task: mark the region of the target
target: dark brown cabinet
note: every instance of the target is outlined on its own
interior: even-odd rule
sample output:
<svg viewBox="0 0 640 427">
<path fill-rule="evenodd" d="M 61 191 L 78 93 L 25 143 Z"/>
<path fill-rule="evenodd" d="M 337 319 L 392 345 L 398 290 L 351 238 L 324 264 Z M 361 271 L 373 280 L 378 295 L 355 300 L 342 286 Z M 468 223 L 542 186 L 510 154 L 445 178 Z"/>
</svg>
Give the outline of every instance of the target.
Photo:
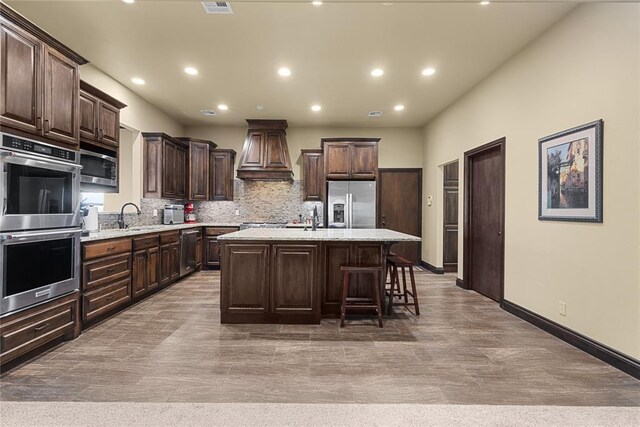
<svg viewBox="0 0 640 427">
<path fill-rule="evenodd" d="M 196 261 L 196 271 L 197 271 L 201 270 L 202 266 L 202 261 L 203 257 L 202 256 L 203 250 L 202 246 L 203 244 L 203 240 L 201 236 L 201 234 L 200 233 L 196 239 L 195 259 Z"/>
<path fill-rule="evenodd" d="M 163 286 L 173 282 L 179 278 L 180 274 L 180 253 L 179 232 L 176 231 L 169 232 L 160 234 L 160 246 L 159 250 L 160 270 L 160 285 Z"/>
<path fill-rule="evenodd" d="M 286 129 L 288 125 L 286 120 L 247 120 L 248 126 L 248 133 L 244 144 L 237 171 L 238 178 L 242 179 L 291 180 L 292 176 L 291 163 L 286 140 Z"/>
<path fill-rule="evenodd" d="M 237 227 L 205 227 L 204 248 L 204 265 L 208 268 L 219 267 L 221 259 L 220 250 L 221 246 L 217 236 L 233 232 L 238 231 Z"/>
<path fill-rule="evenodd" d="M 157 288 L 159 284 L 159 271 L 160 267 L 159 256 L 159 235 L 133 239 L 133 261 L 132 284 L 132 296 L 135 298 L 145 294 Z"/>
<path fill-rule="evenodd" d="M 224 246 L 225 267 L 222 271 L 221 287 L 221 318 L 224 323 L 229 314 L 232 320 L 234 315 L 243 314 L 246 319 L 256 318 L 260 319 L 269 312 L 269 244 L 245 243 L 229 243 Z"/>
<path fill-rule="evenodd" d="M 378 172 L 378 145 L 379 139 L 347 138 L 323 138 L 322 143 L 324 154 L 324 168 L 325 178 L 331 180 L 376 180 Z"/>
<path fill-rule="evenodd" d="M 317 256 L 318 246 L 314 244 L 274 244 L 271 249 L 272 258 L 271 263 L 272 269 L 271 273 L 270 294 L 271 314 L 290 316 L 296 314 L 317 316 L 317 322 L 320 323 L 320 317 L 318 277 Z"/>
<path fill-rule="evenodd" d="M 303 200 L 308 201 L 322 201 L 325 180 L 324 179 L 324 167 L 322 150 L 311 150 L 303 149 L 302 152 L 303 178 Z"/>
<path fill-rule="evenodd" d="M 218 201 L 228 201 L 233 200 L 234 194 L 234 167 L 236 151 L 229 149 L 216 149 L 210 151 L 209 170 L 209 200 Z"/>
<path fill-rule="evenodd" d="M 15 131 L 53 143 L 62 143 L 76 148 L 79 144 L 79 64 L 85 64 L 87 61 L 60 43 L 5 5 L 0 3 L 1 16 L 0 21 L 0 61 L 2 65 L 0 73 L 0 124 Z"/>
<path fill-rule="evenodd" d="M 182 142 L 163 133 L 143 133 L 144 143 L 143 189 L 144 197 L 153 198 L 187 199 L 187 178 L 188 146 Z"/>
<path fill-rule="evenodd" d="M 209 196 L 210 177 L 210 152 L 217 146 L 211 141 L 186 137 L 175 138 L 188 146 L 188 169 L 187 173 L 188 195 L 189 200 L 208 200 Z"/>
<path fill-rule="evenodd" d="M 80 141 L 88 142 L 93 144 L 106 145 L 106 148 L 113 149 L 119 145 L 120 121 L 120 109 L 127 106 L 105 93 L 83 81 L 80 81 L 80 89 L 79 106 L 80 112 L 79 121 Z"/>
</svg>

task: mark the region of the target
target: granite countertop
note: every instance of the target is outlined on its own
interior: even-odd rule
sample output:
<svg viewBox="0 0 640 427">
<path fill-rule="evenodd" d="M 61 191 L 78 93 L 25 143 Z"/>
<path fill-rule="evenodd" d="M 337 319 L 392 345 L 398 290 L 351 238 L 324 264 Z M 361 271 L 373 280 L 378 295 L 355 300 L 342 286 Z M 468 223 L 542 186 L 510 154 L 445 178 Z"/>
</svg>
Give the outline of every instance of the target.
<svg viewBox="0 0 640 427">
<path fill-rule="evenodd" d="M 218 240 L 238 240 L 267 241 L 277 240 L 278 241 L 367 241 L 384 242 L 421 241 L 421 238 L 406 234 L 386 229 L 324 229 L 315 231 L 289 228 L 253 228 L 218 236 Z"/>
<path fill-rule="evenodd" d="M 185 224 L 169 225 L 157 225 L 133 227 L 126 229 L 114 229 L 102 230 L 97 232 L 93 232 L 88 236 L 81 237 L 81 242 L 87 242 L 127 237 L 157 232 L 161 232 L 184 229 L 202 227 L 239 227 L 240 223 L 183 223 Z"/>
<path fill-rule="evenodd" d="M 291 222 L 286 224 L 286 228 L 304 228 L 305 226 L 309 228 L 311 228 L 311 224 L 299 223 L 291 223 Z M 323 228 L 323 225 L 321 224 L 318 225 L 319 228 Z"/>
</svg>

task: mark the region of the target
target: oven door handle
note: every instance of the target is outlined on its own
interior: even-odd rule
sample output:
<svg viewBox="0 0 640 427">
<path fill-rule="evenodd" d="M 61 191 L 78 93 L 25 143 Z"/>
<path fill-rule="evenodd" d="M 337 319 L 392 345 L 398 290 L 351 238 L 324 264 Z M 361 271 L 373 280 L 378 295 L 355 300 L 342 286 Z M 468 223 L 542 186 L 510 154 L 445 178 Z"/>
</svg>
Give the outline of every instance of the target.
<svg viewBox="0 0 640 427">
<path fill-rule="evenodd" d="M 0 157 L 4 162 L 30 166 L 40 165 L 46 168 L 64 171 L 73 172 L 83 168 L 80 164 L 61 161 L 60 160 L 52 159 L 43 160 L 41 157 L 29 155 L 29 154 L 18 153 L 2 150 L 0 153 Z"/>
<path fill-rule="evenodd" d="M 77 229 L 65 229 L 67 230 L 32 232 L 26 232 L 13 234 L 9 233 L 2 234 L 1 238 L 4 244 L 22 243 L 23 242 L 34 241 L 51 240 L 54 238 L 62 237 L 71 238 L 80 238 L 82 231 Z"/>
</svg>

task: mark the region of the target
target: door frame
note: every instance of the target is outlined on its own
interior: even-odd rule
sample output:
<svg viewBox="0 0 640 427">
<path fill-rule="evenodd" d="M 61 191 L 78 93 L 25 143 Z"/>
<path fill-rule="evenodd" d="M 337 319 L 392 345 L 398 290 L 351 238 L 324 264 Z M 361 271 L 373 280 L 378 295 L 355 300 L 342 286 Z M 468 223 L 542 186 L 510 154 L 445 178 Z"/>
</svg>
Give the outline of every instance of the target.
<svg viewBox="0 0 640 427">
<path fill-rule="evenodd" d="M 402 173 L 418 173 L 419 179 L 418 189 L 419 191 L 418 200 L 420 208 L 418 214 L 418 218 L 420 226 L 419 237 L 422 238 L 423 218 L 422 192 L 423 188 L 423 168 L 379 168 L 378 170 L 376 188 L 376 227 L 381 229 L 381 214 L 380 216 L 381 208 L 381 187 L 382 189 L 381 180 L 381 172 Z M 420 243 L 418 252 L 419 262 L 422 260 L 422 243 Z"/>
<path fill-rule="evenodd" d="M 477 155 L 498 147 L 500 151 L 501 165 L 501 170 L 503 178 L 501 193 L 501 201 L 500 205 L 501 215 L 500 235 L 501 239 L 500 268 L 500 302 L 504 299 L 504 276 L 505 254 L 505 197 L 506 175 L 506 136 L 464 152 L 464 190 L 463 225 L 463 283 L 465 289 L 474 289 L 470 279 L 471 266 L 470 263 L 472 255 L 470 243 L 472 239 L 471 222 L 472 178 L 473 158 Z"/>
</svg>

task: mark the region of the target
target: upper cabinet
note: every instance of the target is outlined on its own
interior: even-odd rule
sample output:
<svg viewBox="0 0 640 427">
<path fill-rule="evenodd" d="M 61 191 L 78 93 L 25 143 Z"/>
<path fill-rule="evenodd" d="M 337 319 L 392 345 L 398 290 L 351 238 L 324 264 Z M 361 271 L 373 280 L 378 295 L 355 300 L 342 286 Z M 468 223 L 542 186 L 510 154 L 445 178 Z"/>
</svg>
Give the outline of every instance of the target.
<svg viewBox="0 0 640 427">
<path fill-rule="evenodd" d="M 162 133 L 142 133 L 144 140 L 143 165 L 143 197 L 149 198 L 187 199 L 188 144 Z"/>
<path fill-rule="evenodd" d="M 189 200 L 208 200 L 209 194 L 210 153 L 216 146 L 212 141 L 184 137 L 176 139 L 187 144 L 189 148 L 188 169 L 187 179 L 188 183 L 188 196 Z"/>
<path fill-rule="evenodd" d="M 324 182 L 324 169 L 323 154 L 322 150 L 308 149 L 302 149 L 303 189 L 303 200 L 308 201 L 322 201 Z"/>
<path fill-rule="evenodd" d="M 0 61 L 2 65 L 0 73 L 0 125 L 24 136 L 75 148 L 79 145 L 79 65 L 87 63 L 85 59 L 75 53 L 4 4 L 0 2 Z"/>
<path fill-rule="evenodd" d="M 92 86 L 84 81 L 80 81 L 79 110 L 80 110 L 79 123 L 80 141 L 106 146 L 104 147 L 112 149 L 119 146 L 120 122 L 120 109 L 126 107 L 126 105 L 107 94 Z"/>
<path fill-rule="evenodd" d="M 234 167 L 236 151 L 229 149 L 218 149 L 210 151 L 209 170 L 210 183 L 209 184 L 209 200 L 220 201 L 228 201 L 233 200 L 234 194 L 233 182 L 234 180 Z"/>
<path fill-rule="evenodd" d="M 326 180 L 375 180 L 378 173 L 378 146 L 379 138 L 372 139 L 370 138 L 325 138 L 321 140 L 324 153 L 324 171 Z"/>
<path fill-rule="evenodd" d="M 286 120 L 255 120 L 247 119 L 248 130 L 236 175 L 241 179 L 270 180 L 292 180 L 292 174 L 291 163 L 286 138 L 286 129 L 288 125 Z"/>
</svg>

